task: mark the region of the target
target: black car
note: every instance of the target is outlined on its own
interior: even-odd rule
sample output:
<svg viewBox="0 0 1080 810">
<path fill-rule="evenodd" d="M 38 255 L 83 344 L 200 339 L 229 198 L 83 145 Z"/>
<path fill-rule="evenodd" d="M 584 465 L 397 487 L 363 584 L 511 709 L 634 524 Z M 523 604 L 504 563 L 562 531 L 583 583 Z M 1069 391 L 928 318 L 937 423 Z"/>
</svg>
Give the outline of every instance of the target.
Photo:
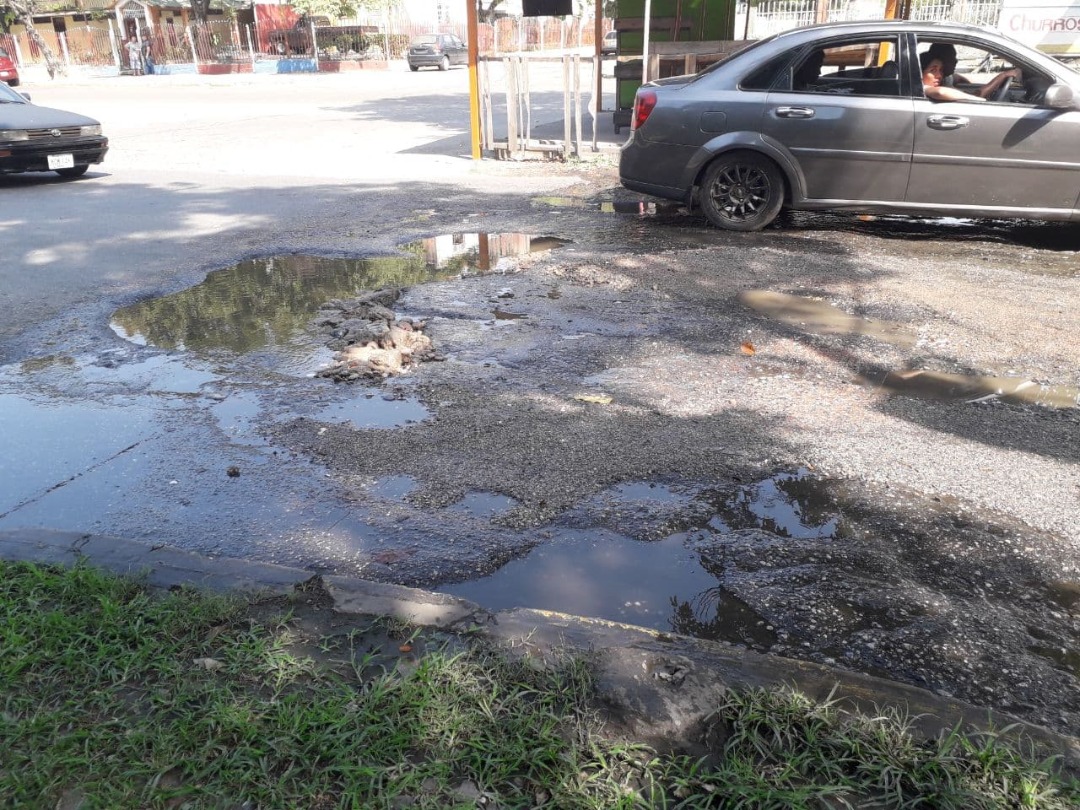
<svg viewBox="0 0 1080 810">
<path fill-rule="evenodd" d="M 436 67 L 440 70 L 446 71 L 453 65 L 468 65 L 468 48 L 460 38 L 452 34 L 434 33 L 415 37 L 410 43 L 407 55 L 409 69 L 415 72 L 421 67 Z"/>
<path fill-rule="evenodd" d="M 28 97 L 11 89 L 0 81 L 0 174 L 53 171 L 64 177 L 77 177 L 83 175 L 91 164 L 101 163 L 108 149 L 108 139 L 103 137 L 100 123 L 94 119 L 73 113 L 32 104 Z"/>
</svg>

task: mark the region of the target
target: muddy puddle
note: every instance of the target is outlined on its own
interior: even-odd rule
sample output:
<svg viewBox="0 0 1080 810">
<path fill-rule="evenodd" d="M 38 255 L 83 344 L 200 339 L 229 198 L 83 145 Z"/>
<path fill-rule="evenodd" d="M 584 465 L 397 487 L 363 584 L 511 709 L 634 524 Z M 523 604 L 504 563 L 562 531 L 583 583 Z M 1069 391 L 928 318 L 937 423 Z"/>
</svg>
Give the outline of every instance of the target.
<svg viewBox="0 0 1080 810">
<path fill-rule="evenodd" d="M 209 273 L 204 281 L 188 289 L 124 307 L 114 313 L 109 324 L 117 335 L 138 345 L 208 355 L 223 353 L 246 356 L 251 361 L 279 373 L 309 375 L 330 362 L 332 354 L 313 339 L 308 326 L 324 303 L 387 287 L 404 287 L 486 273 L 513 272 L 515 257 L 562 247 L 568 241 L 556 237 L 518 233 L 461 232 L 434 236 L 403 245 L 401 255 L 360 258 L 329 257 L 297 254 L 250 259 L 233 266 Z"/>
<path fill-rule="evenodd" d="M 1027 404 L 1059 409 L 1080 408 L 1080 387 L 1042 383 L 1020 377 L 966 374 L 914 369 L 891 370 L 885 369 L 860 377 L 865 385 L 908 396 L 932 400 L 959 401 L 971 403 L 991 400 L 1017 404 Z M 916 344 L 917 335 L 900 324 L 852 315 L 824 301 L 817 299 L 764 290 L 749 290 L 739 293 L 738 299 L 745 307 L 802 333 L 817 335 L 861 335 L 908 349 Z"/>
<path fill-rule="evenodd" d="M 776 628 L 724 585 L 724 573 L 694 549 L 703 542 L 695 532 L 680 531 L 652 540 L 636 540 L 623 532 L 640 531 L 652 521 L 665 522 L 664 513 L 696 512 L 706 534 L 757 529 L 788 537 L 829 541 L 837 532 L 839 516 L 832 502 L 806 469 L 778 475 L 752 485 L 721 493 L 684 493 L 662 485 L 639 482 L 616 486 L 583 506 L 569 528 L 556 529 L 543 545 L 485 577 L 439 589 L 472 600 L 493 610 L 526 607 L 595 617 L 764 649 L 777 642 Z M 485 497 L 480 502 L 508 510 L 514 504 Z"/>
</svg>

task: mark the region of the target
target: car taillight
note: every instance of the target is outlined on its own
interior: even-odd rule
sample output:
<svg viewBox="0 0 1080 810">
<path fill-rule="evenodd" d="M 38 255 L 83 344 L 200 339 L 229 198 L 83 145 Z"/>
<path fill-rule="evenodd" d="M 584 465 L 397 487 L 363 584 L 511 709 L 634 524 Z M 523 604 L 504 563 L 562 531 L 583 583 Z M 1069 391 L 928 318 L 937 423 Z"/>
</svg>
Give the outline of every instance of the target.
<svg viewBox="0 0 1080 810">
<path fill-rule="evenodd" d="M 631 130 L 637 130 L 645 123 L 655 106 L 657 101 L 657 96 L 654 91 L 642 89 L 638 91 L 635 97 L 632 120 L 631 121 Z"/>
</svg>

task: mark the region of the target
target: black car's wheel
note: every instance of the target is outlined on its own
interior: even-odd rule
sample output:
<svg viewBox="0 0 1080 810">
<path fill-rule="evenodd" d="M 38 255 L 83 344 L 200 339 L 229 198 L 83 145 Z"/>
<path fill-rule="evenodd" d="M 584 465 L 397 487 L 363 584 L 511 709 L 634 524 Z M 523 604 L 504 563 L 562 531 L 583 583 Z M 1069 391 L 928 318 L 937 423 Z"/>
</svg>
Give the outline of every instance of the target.
<svg viewBox="0 0 1080 810">
<path fill-rule="evenodd" d="M 740 231 L 752 231 L 762 229 L 774 220 L 782 207 L 784 199 L 784 178 L 775 164 L 766 157 L 750 152 L 735 152 L 718 157 L 707 169 L 699 193 L 700 204 L 708 219 L 717 227 Z"/>
<path fill-rule="evenodd" d="M 415 72 L 419 71 L 419 66 L 411 64 L 409 66 L 410 71 Z"/>
<path fill-rule="evenodd" d="M 76 178 L 85 174 L 89 168 L 89 164 L 80 164 L 69 168 L 55 169 L 56 173 L 62 177 L 69 178 Z"/>
<path fill-rule="evenodd" d="M 449 70 L 450 66 L 450 61 L 448 56 L 444 55 L 441 59 L 438 67 L 440 71 L 445 71 Z"/>
</svg>

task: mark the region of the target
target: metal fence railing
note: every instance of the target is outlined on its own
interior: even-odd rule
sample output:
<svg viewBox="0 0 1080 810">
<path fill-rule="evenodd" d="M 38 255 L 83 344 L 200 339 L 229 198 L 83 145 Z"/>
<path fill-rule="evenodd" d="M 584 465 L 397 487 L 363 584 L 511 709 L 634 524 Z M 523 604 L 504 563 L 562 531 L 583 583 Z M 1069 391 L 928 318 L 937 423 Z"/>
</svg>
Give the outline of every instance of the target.
<svg viewBox="0 0 1080 810">
<path fill-rule="evenodd" d="M 252 25 L 239 25 L 233 20 L 214 20 L 185 26 L 168 23 L 151 29 L 141 28 L 138 38 L 146 57 L 155 65 L 194 63 L 243 64 L 280 56 L 267 47 L 266 32 L 258 33 Z M 312 27 L 319 60 L 404 59 L 411 38 L 436 30 L 466 38 L 465 24 L 444 24 L 436 26 L 412 21 L 400 9 L 381 14 L 372 14 L 352 20 L 340 20 L 338 25 Z M 481 54 L 492 56 L 556 50 L 589 52 L 594 46 L 594 23 L 590 18 L 508 17 L 478 25 L 478 47 Z M 69 66 L 122 66 L 126 61 L 123 36 L 112 17 L 93 25 L 71 28 L 61 33 L 39 27 L 38 32 L 62 65 Z M 819 0 L 766 0 L 750 5 L 744 0 L 736 7 L 735 38 L 756 39 L 817 21 Z M 937 0 L 928 3 L 915 0 L 910 11 L 913 20 L 949 20 L 985 25 L 996 25 L 1002 0 Z M 884 17 L 885 0 L 828 0 L 827 21 L 880 19 Z M 36 65 L 45 62 L 41 49 L 24 33 L 0 35 L 0 46 L 12 54 L 20 65 Z M 603 20 L 602 31 L 611 29 L 611 20 Z"/>
<path fill-rule="evenodd" d="M 141 26 L 137 36 L 145 61 L 157 65 L 194 63 L 240 64 L 285 56 L 312 56 L 309 35 L 303 52 L 281 54 L 267 44 L 266 31 L 261 38 L 252 25 L 240 25 L 233 20 L 214 20 L 186 25 L 169 22 L 152 28 Z M 313 26 L 311 30 L 320 60 L 404 59 L 412 37 L 436 30 L 466 39 L 465 24 L 442 24 L 437 26 L 414 22 L 399 12 L 341 21 L 336 26 Z M 483 23 L 478 26 L 478 48 L 483 55 L 497 55 L 558 49 L 569 50 L 594 47 L 594 21 L 571 18 L 502 18 L 491 24 Z M 39 26 L 38 34 L 63 66 L 129 67 L 125 36 L 111 17 L 93 25 L 70 27 L 63 33 Z M 0 35 L 0 46 L 12 54 L 20 66 L 45 64 L 44 54 L 25 32 Z M 611 29 L 611 22 L 605 19 L 602 30 Z"/>
<path fill-rule="evenodd" d="M 758 39 L 793 28 L 813 24 L 818 21 L 818 0 L 766 0 L 750 5 L 744 0 L 737 5 L 735 26 L 736 38 Z M 939 2 L 921 2 L 915 1 L 911 7 L 910 19 L 926 21 L 951 21 L 979 25 L 993 26 L 997 24 L 1003 0 L 943 0 Z M 824 19 L 828 22 L 881 19 L 885 16 L 885 0 L 829 0 Z"/>
</svg>

